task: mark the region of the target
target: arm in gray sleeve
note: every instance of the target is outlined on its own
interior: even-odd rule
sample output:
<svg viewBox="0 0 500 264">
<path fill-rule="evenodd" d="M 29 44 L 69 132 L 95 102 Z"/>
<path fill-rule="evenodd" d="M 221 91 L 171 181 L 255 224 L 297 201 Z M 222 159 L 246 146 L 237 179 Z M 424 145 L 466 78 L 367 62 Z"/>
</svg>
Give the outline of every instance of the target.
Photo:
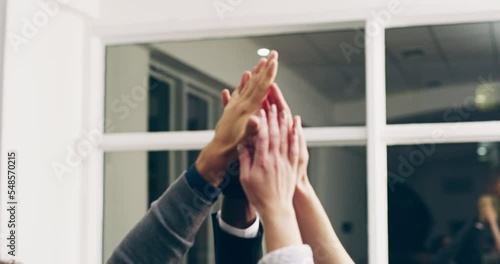
<svg viewBox="0 0 500 264">
<path fill-rule="evenodd" d="M 184 174 L 177 179 L 157 201 L 153 202 L 151 208 L 135 227 L 131 230 L 115 250 L 107 263 L 112 264 L 124 263 L 137 264 L 145 263 L 150 264 L 180 263 L 186 253 L 192 245 L 196 235 L 201 225 L 209 213 L 212 203 L 200 195 L 191 188 Z"/>
</svg>

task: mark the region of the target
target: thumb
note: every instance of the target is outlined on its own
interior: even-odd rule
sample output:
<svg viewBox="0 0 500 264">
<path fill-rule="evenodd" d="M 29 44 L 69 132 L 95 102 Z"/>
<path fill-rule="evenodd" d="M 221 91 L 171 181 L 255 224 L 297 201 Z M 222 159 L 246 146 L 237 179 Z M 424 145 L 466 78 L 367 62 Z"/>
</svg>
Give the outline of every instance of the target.
<svg viewBox="0 0 500 264">
<path fill-rule="evenodd" d="M 231 98 L 231 97 L 230 93 L 228 89 L 224 89 L 221 94 L 222 97 L 223 107 L 226 107 L 228 103 Z"/>
<path fill-rule="evenodd" d="M 242 184 L 244 183 L 247 178 L 248 180 L 251 164 L 251 158 L 249 152 L 247 148 L 241 144 L 237 147 L 239 153 L 239 157 L 240 167 L 239 166 L 240 172 L 240 180 Z"/>
<path fill-rule="evenodd" d="M 258 131 L 260 126 L 260 118 L 255 115 L 251 115 L 249 118 L 246 128 L 246 133 L 244 134 L 248 137 L 250 137 L 257 134 Z"/>
</svg>

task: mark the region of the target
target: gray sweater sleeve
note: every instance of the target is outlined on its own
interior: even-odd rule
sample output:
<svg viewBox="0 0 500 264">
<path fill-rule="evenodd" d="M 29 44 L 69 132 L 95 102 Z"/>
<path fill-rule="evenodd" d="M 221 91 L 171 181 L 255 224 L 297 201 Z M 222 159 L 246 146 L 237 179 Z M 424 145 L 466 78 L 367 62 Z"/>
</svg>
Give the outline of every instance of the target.
<svg viewBox="0 0 500 264">
<path fill-rule="evenodd" d="M 184 174 L 177 179 L 157 201 L 153 202 L 151 208 L 136 226 L 131 230 L 120 244 L 115 250 L 110 258 L 107 262 L 109 264 L 142 264 L 140 263 L 151 264 L 180 263 L 184 256 L 193 243 L 196 235 L 201 225 L 209 213 L 212 203 L 204 199 L 191 188 Z"/>
</svg>

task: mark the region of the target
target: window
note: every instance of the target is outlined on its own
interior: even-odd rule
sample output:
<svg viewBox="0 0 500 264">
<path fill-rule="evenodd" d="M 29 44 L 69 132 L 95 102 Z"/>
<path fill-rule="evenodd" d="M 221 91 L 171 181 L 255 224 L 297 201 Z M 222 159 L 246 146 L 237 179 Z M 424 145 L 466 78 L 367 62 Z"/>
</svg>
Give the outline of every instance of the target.
<svg viewBox="0 0 500 264">
<path fill-rule="evenodd" d="M 500 120 L 500 77 L 498 73 L 500 68 L 499 58 L 500 48 L 500 22 L 447 25 L 434 25 L 405 28 L 388 29 L 386 41 L 387 81 L 387 114 L 388 122 L 392 124 L 401 123 L 434 123 Z"/>
<path fill-rule="evenodd" d="M 500 149 L 497 142 L 479 142 L 481 143 L 437 144 L 392 146 L 388 150 L 388 173 L 389 189 L 388 194 L 390 263 L 410 263 L 415 261 L 419 258 L 430 257 L 436 258 L 455 243 L 457 248 L 447 262 L 452 261 L 458 263 L 476 263 L 478 259 L 471 259 L 475 253 L 482 255 L 483 260 L 494 258 L 496 254 L 492 251 L 493 241 L 486 239 L 481 244 L 482 249 L 478 252 L 474 252 L 475 242 L 473 238 L 475 234 L 472 229 L 467 230 L 473 222 L 481 222 L 488 227 L 488 223 L 482 217 L 484 210 L 480 205 L 480 200 L 487 196 L 494 197 L 495 204 L 499 196 L 498 185 L 499 177 L 498 170 L 500 163 L 499 153 Z M 490 229 L 486 228 L 481 234 L 485 237 L 492 238 Z"/>
<path fill-rule="evenodd" d="M 338 111 L 355 108 L 364 99 L 364 55 L 361 47 L 358 53 L 346 54 L 341 47 L 357 34 L 364 34 L 358 30 L 306 33 L 270 36 L 184 42 L 155 43 L 151 45 L 136 45 L 107 47 L 107 59 L 106 116 L 111 124 L 105 132 L 111 136 L 121 133 L 144 133 L 153 136 L 162 132 L 183 131 L 201 131 L 213 129 L 223 109 L 220 97 L 221 88 L 234 87 L 244 69 L 250 69 L 258 60 L 257 47 L 265 47 L 280 50 L 280 65 L 278 81 L 292 109 L 303 116 L 303 122 L 309 126 L 340 126 L 350 124 L 364 124 L 364 105 L 357 112 L 355 121 Z M 105 193 L 111 193 L 105 196 L 104 259 L 108 257 L 114 247 L 138 219 L 140 212 L 144 214 L 152 202 L 158 198 L 183 170 L 195 161 L 199 153 L 200 146 L 193 149 L 176 151 L 165 150 L 125 152 L 107 152 L 105 167 Z M 311 168 L 316 182 L 323 182 L 330 171 L 335 177 L 328 185 L 333 185 L 334 179 L 345 179 L 344 185 L 352 184 L 363 189 L 350 198 L 350 192 L 340 193 L 348 189 L 336 186 L 338 190 L 331 198 L 325 188 L 321 193 L 331 215 L 336 216 L 332 221 L 337 226 L 354 257 L 365 263 L 367 259 L 367 245 L 354 240 L 366 240 L 366 229 L 365 152 L 363 147 L 339 148 L 314 148 L 317 165 Z M 186 263 L 209 263 L 213 261 L 211 225 L 208 219 L 200 229 L 195 244 L 188 254 Z M 131 188 L 127 193 L 143 202 L 133 202 L 130 217 L 123 207 L 114 208 L 115 203 L 122 203 L 120 191 L 114 194 L 117 185 L 124 189 Z M 351 214 L 346 213 L 347 207 L 339 211 L 337 207 L 340 203 L 331 203 L 339 195 L 353 201 Z M 137 157 L 135 170 L 132 175 L 120 167 L 128 168 L 133 158 Z M 336 163 L 324 157 L 343 158 L 347 164 Z M 189 134 L 179 134 L 179 141 L 190 140 Z M 111 223 L 125 219 L 121 225 L 111 227 Z M 132 182 L 118 184 L 114 181 Z M 294 48 L 290 48 L 289 43 L 294 43 Z M 141 192 L 135 192 L 135 188 L 140 188 Z M 230 51 L 232 56 L 224 56 Z M 327 185 L 319 184 L 319 188 Z"/>
<path fill-rule="evenodd" d="M 228 31 L 225 39 L 213 39 L 220 34 L 198 33 L 184 35 L 165 29 L 164 39 L 169 41 L 146 44 L 134 44 L 123 39 L 136 39 L 124 33 L 115 39 L 115 35 L 100 39 L 107 43 L 106 100 L 91 119 L 97 123 L 105 115 L 103 149 L 108 167 L 110 157 L 135 155 L 142 165 L 143 203 L 136 205 L 144 214 L 149 200 L 147 177 L 168 173 L 168 183 L 163 178 L 156 195 L 172 181 L 212 136 L 212 132 L 198 129 L 212 129 L 221 111 L 219 93 L 222 88 L 235 88 L 242 71 L 249 68 L 258 60 L 257 49 L 264 47 L 280 50 L 280 72 L 277 80 L 295 114 L 300 114 L 308 127 L 305 132 L 311 151 L 311 162 L 333 162 L 344 159 L 344 155 L 335 155 L 319 149 L 330 149 L 364 154 L 358 160 L 356 170 L 366 169 L 366 182 L 359 181 L 362 174 L 356 174 L 356 190 L 356 216 L 342 216 L 339 223 L 333 215 L 332 221 L 344 244 L 358 263 L 388 263 L 399 250 L 394 247 L 393 224 L 390 212 L 399 206 L 393 195 L 406 187 L 441 186 L 440 191 L 457 195 L 480 192 L 484 186 L 475 179 L 462 175 L 477 171 L 479 177 L 485 178 L 489 167 L 479 161 L 479 153 L 492 153 L 500 139 L 500 126 L 497 113 L 498 29 L 498 16 L 488 12 L 474 14 L 394 16 L 388 24 L 380 25 L 380 21 L 370 18 L 366 21 L 367 31 L 350 27 L 332 31 L 324 31 L 325 25 L 310 24 L 299 26 L 294 34 L 275 23 L 263 32 L 277 34 L 257 36 L 259 32 L 243 29 L 237 33 Z M 404 183 L 397 183 L 395 193 L 391 192 L 390 176 L 399 165 L 399 154 L 407 155 L 427 144 L 436 145 L 436 154 L 431 155 Z M 156 110 L 170 113 L 159 121 L 163 128 L 153 133 L 149 126 L 150 105 L 159 104 L 158 96 L 170 102 L 169 106 L 157 106 Z M 104 189 L 104 196 L 109 198 L 104 210 L 104 256 L 110 247 L 106 212 L 112 208 L 119 209 L 112 190 Z M 326 167 L 318 166 L 319 178 L 312 181 L 320 191 L 349 178 L 328 178 Z M 440 229 L 452 234 L 459 229 L 464 217 L 440 217 Z M 140 92 L 151 83 L 150 78 L 157 78 L 170 93 L 163 96 Z M 200 254 L 191 252 L 191 261 L 202 261 L 206 257 L 211 258 L 210 242 L 198 247 Z M 350 238 L 367 235 L 367 248 L 353 249 Z M 96 155 L 89 166 L 91 172 L 103 176 L 101 159 Z M 348 211 L 343 206 L 349 206 L 348 193 L 337 191 L 345 203 L 332 205 L 331 210 Z M 99 80 L 98 68 L 95 73 L 95 101 L 99 102 L 103 87 Z M 155 159 L 147 156 L 157 151 L 156 171 L 144 169 Z M 100 256 L 101 242 L 94 238 L 97 247 L 88 247 L 91 254 Z M 152 34 L 135 43 L 145 43 L 158 40 L 158 35 Z M 460 166 L 455 158 L 459 152 L 467 154 Z M 102 191 L 94 179 L 89 185 L 90 190 Z M 435 164 L 439 164 L 440 172 L 425 173 Z M 124 224 L 122 229 L 113 231 L 114 238 L 127 231 Z M 369 29 L 375 24 L 384 29 L 375 34 Z M 125 171 L 129 165 L 121 161 L 115 167 Z M 201 231 L 204 241 L 210 241 L 210 232 Z M 366 216 L 367 230 L 357 229 Z M 102 55 L 102 47 L 97 45 L 95 59 Z M 450 157 L 435 161 L 441 151 Z M 321 191 L 322 200 L 327 204 L 330 197 Z M 96 214 L 93 223 L 100 228 L 100 217 Z M 438 206 L 457 206 L 445 200 Z M 231 58 L 230 63 L 219 63 L 225 58 Z M 441 175 L 439 181 L 427 175 Z M 106 167 L 104 179 L 111 170 Z M 360 41 L 363 35 L 367 41 Z"/>
</svg>

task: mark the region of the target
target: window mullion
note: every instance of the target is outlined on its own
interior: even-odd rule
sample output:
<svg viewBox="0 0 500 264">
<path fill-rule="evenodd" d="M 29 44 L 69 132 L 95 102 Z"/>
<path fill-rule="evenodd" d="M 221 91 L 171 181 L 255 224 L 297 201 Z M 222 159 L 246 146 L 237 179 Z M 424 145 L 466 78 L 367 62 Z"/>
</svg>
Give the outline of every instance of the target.
<svg viewBox="0 0 500 264">
<path fill-rule="evenodd" d="M 383 26 L 374 19 L 367 20 L 365 31 L 366 47 L 366 83 L 367 149 L 367 174 L 368 240 L 369 263 L 388 263 L 388 216 L 387 193 L 387 148 L 383 138 L 384 129 L 386 125 L 386 107 L 385 54 L 385 30 Z"/>
</svg>

